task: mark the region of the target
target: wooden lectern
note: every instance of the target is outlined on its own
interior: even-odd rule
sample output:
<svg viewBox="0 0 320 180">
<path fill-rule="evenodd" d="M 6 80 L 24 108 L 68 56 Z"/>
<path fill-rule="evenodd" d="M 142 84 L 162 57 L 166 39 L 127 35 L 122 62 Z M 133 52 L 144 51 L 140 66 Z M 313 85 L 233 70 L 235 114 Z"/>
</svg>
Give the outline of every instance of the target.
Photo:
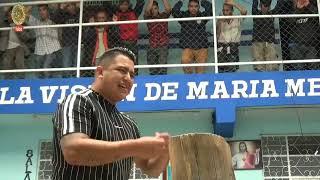
<svg viewBox="0 0 320 180">
<path fill-rule="evenodd" d="M 170 161 L 172 169 L 172 180 L 235 180 L 234 172 L 232 166 L 231 153 L 230 148 L 228 144 L 223 137 L 217 135 L 211 134 L 198 134 L 185 134 L 177 136 L 174 136 L 170 139 L 169 146 Z"/>
</svg>

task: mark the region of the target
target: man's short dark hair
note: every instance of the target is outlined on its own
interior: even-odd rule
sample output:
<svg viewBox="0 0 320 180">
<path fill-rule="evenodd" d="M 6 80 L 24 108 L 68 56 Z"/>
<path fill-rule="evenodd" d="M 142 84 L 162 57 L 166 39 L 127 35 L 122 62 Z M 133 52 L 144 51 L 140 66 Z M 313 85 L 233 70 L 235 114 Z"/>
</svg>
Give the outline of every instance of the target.
<svg viewBox="0 0 320 180">
<path fill-rule="evenodd" d="M 222 5 L 225 6 L 230 7 L 231 11 L 235 10 L 234 9 L 232 5 L 225 3 Z"/>
<path fill-rule="evenodd" d="M 119 3 L 120 4 L 125 3 L 123 2 L 128 2 L 126 3 L 130 4 L 130 0 L 120 0 Z"/>
<path fill-rule="evenodd" d="M 115 58 L 119 55 L 123 55 L 127 57 L 135 63 L 136 61 L 136 55 L 130 50 L 126 48 L 120 47 L 116 47 L 108 50 L 98 59 L 98 65 L 103 66 L 107 65 L 108 63 L 109 62 Z"/>
<path fill-rule="evenodd" d="M 109 18 L 109 15 L 106 9 L 104 8 L 100 8 L 100 7 L 96 9 L 95 12 L 95 17 L 94 15 L 95 19 L 99 13 L 104 13 L 106 16 L 106 18 Z"/>
<path fill-rule="evenodd" d="M 153 1 L 153 6 L 155 6 L 159 7 L 158 2 L 157 1 Z"/>
<path fill-rule="evenodd" d="M 189 0 L 188 4 L 192 3 L 190 2 L 194 2 L 198 4 L 199 4 L 199 1 L 197 0 Z"/>
<path fill-rule="evenodd" d="M 270 7 L 271 5 L 272 0 L 260 0 L 260 3 L 267 7 Z"/>
<path fill-rule="evenodd" d="M 39 3 L 38 8 L 45 7 L 46 7 L 47 10 L 49 6 L 47 5 L 49 4 L 40 4 Z"/>
</svg>

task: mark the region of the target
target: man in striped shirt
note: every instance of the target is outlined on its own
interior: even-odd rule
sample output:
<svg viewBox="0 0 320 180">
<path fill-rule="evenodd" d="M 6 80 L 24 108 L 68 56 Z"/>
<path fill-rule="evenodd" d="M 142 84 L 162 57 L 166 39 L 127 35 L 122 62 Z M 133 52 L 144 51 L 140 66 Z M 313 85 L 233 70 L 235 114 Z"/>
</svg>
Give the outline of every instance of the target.
<svg viewBox="0 0 320 180">
<path fill-rule="evenodd" d="M 124 48 L 115 48 L 109 50 L 101 57 L 95 72 L 95 78 L 91 89 L 84 90 L 80 93 L 70 95 L 59 105 L 58 109 L 53 118 L 53 169 L 52 180 L 125 180 L 129 179 L 130 172 L 133 162 L 147 174 L 151 176 L 159 176 L 168 164 L 168 147 L 169 135 L 165 133 L 158 133 L 153 137 L 141 137 L 137 126 L 132 119 L 118 111 L 115 104 L 125 98 L 129 93 L 132 87 L 134 78 L 134 67 L 135 55 L 130 51 Z"/>
</svg>

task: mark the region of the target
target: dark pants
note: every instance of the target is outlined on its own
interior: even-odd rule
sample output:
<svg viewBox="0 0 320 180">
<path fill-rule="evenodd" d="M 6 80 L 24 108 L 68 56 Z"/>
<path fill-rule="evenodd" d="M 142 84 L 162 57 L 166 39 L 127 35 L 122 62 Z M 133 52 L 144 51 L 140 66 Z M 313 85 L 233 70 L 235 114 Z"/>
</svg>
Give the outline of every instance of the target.
<svg viewBox="0 0 320 180">
<path fill-rule="evenodd" d="M 24 48 L 20 46 L 18 46 L 18 47 L 10 49 L 5 50 L 4 54 L 3 55 L 3 69 L 11 70 L 16 69 L 24 69 L 25 67 L 25 58 L 24 60 L 25 53 Z M 23 79 L 24 77 L 24 73 L 13 73 L 15 74 L 9 73 L 5 73 L 5 79 Z"/>
<path fill-rule="evenodd" d="M 310 45 L 296 44 L 295 44 L 290 47 L 290 56 L 292 60 L 297 60 L 316 59 L 317 57 L 317 51 L 315 47 Z M 320 63 L 318 62 L 316 63 L 300 63 L 284 64 L 283 67 L 284 71 L 304 70 L 316 70 L 320 69 Z"/>
<path fill-rule="evenodd" d="M 159 64 L 167 64 L 168 52 L 168 48 L 169 47 L 166 46 L 162 47 L 154 48 L 150 47 L 147 52 L 147 60 L 148 64 L 152 65 Z M 167 74 L 167 68 L 150 68 L 150 75 L 163 75 Z"/>
<path fill-rule="evenodd" d="M 130 50 L 136 55 L 136 62 L 133 64 L 138 65 L 139 65 L 138 56 L 138 48 L 137 41 L 122 41 L 121 44 L 121 46 Z M 135 69 L 135 74 L 138 75 L 138 69 Z"/>
<path fill-rule="evenodd" d="M 69 45 L 71 46 L 66 46 L 62 48 L 62 57 L 63 55 L 62 62 L 62 66 L 63 68 L 72 67 L 76 67 L 77 53 L 77 46 L 73 45 Z M 76 75 L 76 71 L 66 71 L 63 73 L 63 77 L 74 77 Z"/>
<path fill-rule="evenodd" d="M 57 51 L 52 53 L 53 54 L 40 55 L 36 55 L 34 66 L 34 68 L 61 68 L 62 66 L 62 61 L 61 63 L 62 57 L 61 50 Z M 45 78 L 61 78 L 63 73 L 63 71 L 59 71 L 55 72 L 53 71 L 49 71 L 51 72 L 43 72 L 43 74 L 39 76 Z"/>
<path fill-rule="evenodd" d="M 220 63 L 239 62 L 239 43 L 218 43 L 218 62 Z M 230 66 L 219 66 L 218 68 L 219 72 L 234 72 L 238 70 L 240 66 L 236 65 L 232 65 Z"/>
</svg>

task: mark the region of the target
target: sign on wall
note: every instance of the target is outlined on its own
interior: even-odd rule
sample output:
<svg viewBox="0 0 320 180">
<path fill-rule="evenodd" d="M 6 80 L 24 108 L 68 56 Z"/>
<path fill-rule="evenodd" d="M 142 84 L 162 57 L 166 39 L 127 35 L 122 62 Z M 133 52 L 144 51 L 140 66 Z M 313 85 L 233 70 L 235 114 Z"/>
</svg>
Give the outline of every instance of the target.
<svg viewBox="0 0 320 180">
<path fill-rule="evenodd" d="M 142 76 L 137 77 L 131 92 L 126 99 L 118 104 L 119 111 L 137 112 L 171 110 L 200 109 L 216 109 L 215 124 L 215 133 L 224 135 L 232 133 L 233 127 L 235 120 L 235 111 L 236 107 L 267 106 L 298 105 L 307 104 L 320 104 L 320 71 L 297 71 L 295 72 L 251 73 L 236 73 L 189 75 Z M 76 93 L 86 88 L 90 88 L 93 78 L 75 78 L 73 79 L 17 80 L 4 80 L 0 82 L 0 113 L 52 113 L 65 96 L 71 93 Z"/>
</svg>

